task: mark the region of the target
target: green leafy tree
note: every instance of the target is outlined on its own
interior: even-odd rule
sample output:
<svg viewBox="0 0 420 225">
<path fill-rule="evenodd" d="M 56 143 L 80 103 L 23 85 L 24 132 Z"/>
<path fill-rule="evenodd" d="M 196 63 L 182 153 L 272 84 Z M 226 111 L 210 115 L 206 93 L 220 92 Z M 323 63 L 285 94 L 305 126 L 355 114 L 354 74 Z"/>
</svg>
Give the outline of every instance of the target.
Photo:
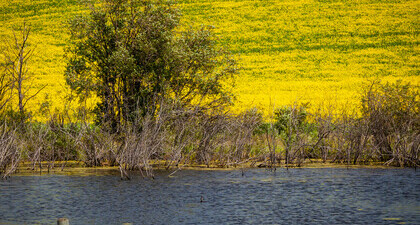
<svg viewBox="0 0 420 225">
<path fill-rule="evenodd" d="M 286 166 L 292 159 L 297 157 L 299 161 L 298 164 L 300 164 L 300 159 L 305 156 L 304 148 L 302 148 L 308 144 L 308 135 L 310 132 L 311 127 L 307 120 L 308 115 L 307 110 L 309 103 L 305 103 L 300 105 L 296 104 L 290 106 L 286 106 L 276 109 L 275 114 L 275 121 L 274 126 L 285 144 L 285 158 Z M 292 156 L 296 154 L 296 157 Z"/>
<path fill-rule="evenodd" d="M 65 75 L 67 83 L 80 97 L 87 97 L 92 94 L 100 98 L 96 110 L 97 122 L 103 124 L 107 123 L 113 131 L 123 122 L 129 122 L 139 117 L 143 117 L 147 114 L 154 115 L 163 101 L 175 101 L 185 107 L 195 105 L 211 109 L 227 105 L 232 99 L 228 84 L 232 84 L 237 65 L 226 50 L 217 46 L 217 39 L 210 26 L 202 26 L 197 29 L 180 27 L 180 13 L 172 4 L 165 1 L 108 0 L 95 4 L 90 4 L 90 14 L 78 16 L 71 21 L 71 45 L 67 50 L 68 61 Z"/>
</svg>

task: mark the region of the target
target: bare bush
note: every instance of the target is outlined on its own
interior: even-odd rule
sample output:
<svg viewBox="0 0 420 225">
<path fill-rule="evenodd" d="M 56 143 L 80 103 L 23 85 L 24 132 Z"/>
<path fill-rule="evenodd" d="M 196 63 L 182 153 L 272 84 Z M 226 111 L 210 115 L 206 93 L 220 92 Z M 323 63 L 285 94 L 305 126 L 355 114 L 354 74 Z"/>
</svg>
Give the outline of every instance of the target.
<svg viewBox="0 0 420 225">
<path fill-rule="evenodd" d="M 110 146 L 113 146 L 108 142 L 112 140 L 112 136 L 108 132 L 104 131 L 99 128 L 92 126 L 86 125 L 88 126 L 82 126 L 79 132 L 75 135 L 76 144 L 79 150 L 80 158 L 88 167 L 101 166 L 103 162 L 105 154 Z"/>
<path fill-rule="evenodd" d="M 361 115 L 351 114 L 344 112 L 334 124 L 335 128 L 329 139 L 332 148 L 335 149 L 333 157 L 333 162 L 345 162 L 349 164 L 366 163 L 374 161 L 383 162 L 388 165 L 405 166 L 412 166 L 416 167 L 420 164 L 418 156 L 419 154 L 420 107 L 418 86 L 413 85 L 399 81 L 393 84 L 388 83 L 382 84 L 378 81 L 374 81 L 363 90 L 362 97 L 362 111 Z"/>
<path fill-rule="evenodd" d="M 21 158 L 21 154 L 16 146 L 16 138 L 15 129 L 10 127 L 5 123 L 3 123 L 0 128 L 0 174 L 2 178 L 6 178 L 16 170 Z"/>
<path fill-rule="evenodd" d="M 253 156 L 251 151 L 254 143 L 254 132 L 261 122 L 261 114 L 255 109 L 246 111 L 238 115 L 220 114 L 219 113 L 217 121 L 219 130 L 218 130 L 216 135 L 212 136 L 208 136 L 209 141 L 213 143 L 212 148 L 208 149 L 212 156 L 211 161 L 219 166 L 235 166 L 247 162 Z M 208 119 L 208 117 L 203 117 L 200 119 Z"/>
<path fill-rule="evenodd" d="M 167 170 L 173 165 L 178 167 L 180 163 L 184 164 L 188 164 L 192 163 L 194 153 L 194 149 L 198 142 L 198 133 L 199 127 L 197 126 L 199 118 L 202 113 L 201 109 L 199 107 L 195 107 L 191 109 L 188 109 L 180 107 L 175 107 L 172 111 L 168 123 L 169 132 L 167 138 L 168 142 L 166 146 L 167 154 Z"/>
<path fill-rule="evenodd" d="M 393 84 L 388 83 L 384 84 L 376 81 L 367 87 L 362 96 L 362 117 L 365 121 L 366 128 L 368 133 L 372 137 L 374 146 L 378 151 L 380 161 L 384 161 L 388 164 L 392 164 L 400 166 L 419 166 L 419 158 L 411 157 L 418 155 L 419 148 L 418 146 L 420 130 L 420 97 L 419 88 L 420 87 L 399 81 Z"/>
<path fill-rule="evenodd" d="M 335 121 L 334 115 L 331 108 L 328 108 L 325 112 L 319 111 L 313 114 L 314 123 L 316 128 L 316 137 L 313 142 L 311 146 L 310 158 L 321 158 L 324 163 L 328 160 L 332 147 L 328 140 L 336 128 L 335 124 L 336 120 Z"/>
<path fill-rule="evenodd" d="M 214 155 L 216 149 L 222 147 L 224 139 L 223 138 L 223 132 L 226 128 L 225 118 L 226 114 L 214 113 L 216 114 L 202 114 L 199 119 L 199 123 L 197 125 L 199 128 L 198 133 L 199 131 L 199 141 L 198 145 L 196 149 L 196 159 L 198 163 L 203 163 L 209 167 Z"/>
<path fill-rule="evenodd" d="M 159 159 L 163 151 L 163 147 L 166 142 L 167 135 L 166 124 L 168 117 L 168 113 L 162 108 L 156 118 L 152 117 L 151 115 L 147 115 L 141 119 L 136 120 L 136 124 L 127 124 L 123 129 L 123 138 L 118 149 L 113 151 L 116 156 L 116 162 L 118 163 L 121 173 L 122 178 L 130 178 L 126 170 L 133 170 L 137 169 L 145 172 L 144 176 L 153 177 L 153 171 L 150 163 L 152 159 Z"/>
<path fill-rule="evenodd" d="M 229 154 L 227 154 L 227 158 L 230 159 L 227 163 L 232 163 L 237 164 L 245 160 L 249 159 L 253 156 L 251 152 L 252 146 L 255 145 L 254 138 L 254 132 L 258 126 L 262 123 L 262 116 L 256 109 L 252 109 L 232 118 L 231 121 L 227 121 L 228 123 L 230 122 L 230 129 L 227 130 L 228 136 L 231 140 L 229 141 L 230 145 Z"/>
<path fill-rule="evenodd" d="M 19 128 L 20 134 L 19 138 L 20 140 L 19 147 L 25 155 L 25 157 L 31 162 L 32 166 L 32 170 L 36 170 L 37 163 L 41 172 L 42 168 L 42 162 L 43 158 L 42 156 L 45 152 L 46 145 L 45 141 L 49 131 L 46 126 L 42 126 L 41 124 L 25 124 L 20 130 Z"/>
</svg>

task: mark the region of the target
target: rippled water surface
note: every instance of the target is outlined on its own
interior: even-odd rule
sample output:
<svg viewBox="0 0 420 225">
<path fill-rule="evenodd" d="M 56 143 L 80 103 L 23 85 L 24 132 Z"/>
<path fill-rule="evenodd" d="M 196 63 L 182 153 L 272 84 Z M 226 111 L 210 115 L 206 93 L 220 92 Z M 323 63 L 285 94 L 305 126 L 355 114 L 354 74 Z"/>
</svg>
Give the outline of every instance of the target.
<svg viewBox="0 0 420 225">
<path fill-rule="evenodd" d="M 154 181 L 137 176 L 129 181 L 121 181 L 117 175 L 88 176 L 63 176 L 55 175 L 33 176 L 15 176 L 6 181 L 0 181 L 0 224 L 55 224 L 58 217 L 68 217 L 71 225 L 82 224 L 121 224 L 125 222 L 136 224 L 420 224 L 420 172 L 412 169 L 370 169 L 305 168 L 301 169 L 279 169 L 275 172 L 259 169 L 246 170 L 243 177 L 240 170 L 222 171 L 200 171 L 188 170 L 180 171 L 171 176 L 165 172 L 156 173 Z"/>
</svg>

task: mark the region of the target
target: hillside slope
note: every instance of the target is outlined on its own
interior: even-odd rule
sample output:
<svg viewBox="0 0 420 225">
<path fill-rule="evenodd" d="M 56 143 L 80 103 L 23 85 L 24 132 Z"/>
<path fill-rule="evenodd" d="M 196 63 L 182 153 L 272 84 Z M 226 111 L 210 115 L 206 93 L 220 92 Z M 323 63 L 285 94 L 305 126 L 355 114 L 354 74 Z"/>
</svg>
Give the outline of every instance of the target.
<svg viewBox="0 0 420 225">
<path fill-rule="evenodd" d="M 369 79 L 379 78 L 392 81 L 403 79 L 420 85 L 419 72 L 420 59 L 419 55 L 420 1 L 402 1 L 390 0 L 366 1 L 290 0 L 230 0 L 180 0 L 177 5 L 182 9 L 184 25 L 210 24 L 215 26 L 215 30 L 220 36 L 221 44 L 228 46 L 239 60 L 242 69 L 236 84 L 237 102 L 233 110 L 238 111 L 254 106 L 270 111 L 273 107 L 299 101 L 309 101 L 313 107 L 325 102 L 342 106 L 354 103 L 363 82 Z M 12 31 L 21 25 L 24 21 L 32 27 L 30 41 L 35 50 L 29 69 L 34 74 L 33 91 L 45 84 L 49 85 L 30 103 L 31 110 L 36 111 L 46 99 L 52 103 L 53 108 L 63 108 L 63 96 L 67 92 L 63 76 L 65 64 L 63 57 L 66 44 L 68 40 L 66 22 L 85 8 L 76 0 L 35 0 L 31 1 L 14 0 L 0 2 L 0 49 L 4 48 L 4 43 L 12 37 Z"/>
</svg>

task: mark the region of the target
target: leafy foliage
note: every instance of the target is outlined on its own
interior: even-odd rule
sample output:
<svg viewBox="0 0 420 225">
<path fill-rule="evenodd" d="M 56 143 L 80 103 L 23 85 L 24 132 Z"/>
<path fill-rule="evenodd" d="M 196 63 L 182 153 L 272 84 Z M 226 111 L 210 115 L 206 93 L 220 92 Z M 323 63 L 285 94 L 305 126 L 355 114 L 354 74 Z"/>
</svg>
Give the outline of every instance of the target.
<svg viewBox="0 0 420 225">
<path fill-rule="evenodd" d="M 308 115 L 307 110 L 307 104 L 302 104 L 304 105 L 292 106 L 286 106 L 278 108 L 274 113 L 275 115 L 275 123 L 274 125 L 277 130 L 280 134 L 291 132 L 297 132 L 294 130 L 302 128 L 308 124 L 307 119 Z"/>
<path fill-rule="evenodd" d="M 100 99 L 96 112 L 99 123 L 109 122 L 113 130 L 121 121 L 131 121 L 135 118 L 143 117 L 147 114 L 154 115 L 162 101 L 179 101 L 184 105 L 198 105 L 211 108 L 219 107 L 228 104 L 232 96 L 228 90 L 226 85 L 236 71 L 235 62 L 226 51 L 215 46 L 216 38 L 211 31 L 211 27 L 203 26 L 198 29 L 190 28 L 182 32 L 176 32 L 179 22 L 179 12 L 172 4 L 162 1 L 131 1 L 110 0 L 101 2 L 99 6 L 93 5 L 89 15 L 85 17 L 76 17 L 71 23 L 71 31 L 72 45 L 68 50 L 68 62 L 66 72 L 66 82 L 78 93 L 87 96 L 92 92 Z"/>
</svg>

